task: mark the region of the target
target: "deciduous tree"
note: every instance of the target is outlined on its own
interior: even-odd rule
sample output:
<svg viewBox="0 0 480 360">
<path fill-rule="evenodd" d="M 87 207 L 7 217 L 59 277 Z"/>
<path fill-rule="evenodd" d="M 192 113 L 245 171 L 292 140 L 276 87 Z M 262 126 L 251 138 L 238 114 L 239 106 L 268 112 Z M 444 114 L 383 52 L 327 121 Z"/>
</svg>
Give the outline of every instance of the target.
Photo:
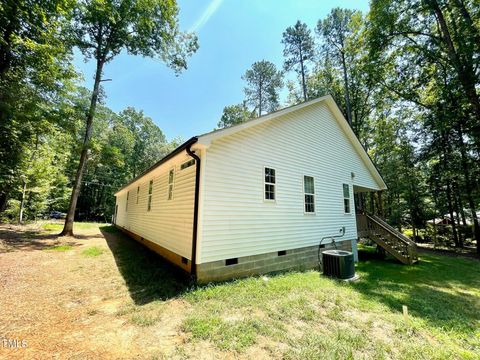
<svg viewBox="0 0 480 360">
<path fill-rule="evenodd" d="M 176 2 L 172 0 L 154 0 L 150 1 L 132 0 L 123 0 L 119 1 L 109 0 L 83 0 L 78 3 L 74 16 L 72 31 L 74 35 L 74 44 L 79 47 L 86 59 L 94 59 L 96 68 L 92 93 L 85 123 L 86 129 L 69 207 L 64 228 L 61 235 L 72 235 L 76 205 L 80 190 L 83 173 L 86 165 L 92 132 L 96 106 L 99 99 L 104 65 L 111 61 L 123 50 L 130 54 L 159 58 L 175 71 L 179 72 L 187 68 L 186 58 L 196 51 L 198 46 L 196 36 L 180 32 L 178 24 L 178 8 Z"/>
</svg>

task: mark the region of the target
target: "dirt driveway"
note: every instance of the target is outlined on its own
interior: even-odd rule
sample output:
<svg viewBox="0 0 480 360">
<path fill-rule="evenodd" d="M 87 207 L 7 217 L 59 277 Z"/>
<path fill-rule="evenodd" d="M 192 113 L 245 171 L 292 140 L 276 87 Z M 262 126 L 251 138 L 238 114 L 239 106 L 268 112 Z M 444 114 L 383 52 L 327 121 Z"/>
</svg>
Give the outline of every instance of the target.
<svg viewBox="0 0 480 360">
<path fill-rule="evenodd" d="M 37 226 L 20 227 L 9 225 L 0 225 L 0 358 L 36 358 L 40 359 L 55 358 L 157 358 L 168 357 L 184 339 L 179 327 L 188 306 L 186 302 L 176 299 L 169 300 L 167 295 L 163 300 L 162 311 L 157 316 L 156 322 L 146 332 L 141 318 L 135 320 L 135 305 L 143 298 L 136 293 L 142 293 L 142 282 L 124 278 L 121 267 L 117 266 L 116 250 L 145 251 L 120 234 L 102 231 L 94 225 L 76 231 L 77 237 L 60 239 L 53 235 L 59 230 L 53 229 L 49 233 Z M 161 267 L 166 265 L 154 263 L 160 260 L 145 253 L 142 261 L 153 261 L 152 267 Z M 130 249 L 119 248 L 126 245 L 134 247 Z M 175 290 L 175 286 L 169 288 Z"/>
</svg>

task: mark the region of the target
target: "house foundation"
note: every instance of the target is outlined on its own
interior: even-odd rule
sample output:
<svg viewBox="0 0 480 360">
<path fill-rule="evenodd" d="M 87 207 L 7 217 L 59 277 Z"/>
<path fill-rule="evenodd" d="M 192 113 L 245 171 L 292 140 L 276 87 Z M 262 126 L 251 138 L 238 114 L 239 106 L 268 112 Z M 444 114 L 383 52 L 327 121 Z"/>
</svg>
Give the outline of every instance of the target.
<svg viewBox="0 0 480 360">
<path fill-rule="evenodd" d="M 199 283 L 206 283 L 269 273 L 278 271 L 318 269 L 319 265 L 318 260 L 318 245 L 282 251 L 272 252 L 256 255 L 235 258 L 199 264 L 197 264 L 197 279 Z M 352 251 L 352 243 L 357 240 L 344 240 L 346 241 L 336 242 L 336 248 L 340 250 Z M 330 243 L 322 247 L 321 251 L 334 249 L 335 247 Z"/>
</svg>

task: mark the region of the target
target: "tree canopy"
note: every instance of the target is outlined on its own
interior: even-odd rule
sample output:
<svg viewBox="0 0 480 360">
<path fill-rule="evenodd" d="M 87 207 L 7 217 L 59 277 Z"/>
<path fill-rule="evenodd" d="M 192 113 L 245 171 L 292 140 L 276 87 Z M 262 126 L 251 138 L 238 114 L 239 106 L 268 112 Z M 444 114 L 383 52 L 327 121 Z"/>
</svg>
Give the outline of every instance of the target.
<svg viewBox="0 0 480 360">
<path fill-rule="evenodd" d="M 306 81 L 307 69 L 307 63 L 313 61 L 315 56 L 315 46 L 313 37 L 310 30 L 305 23 L 299 21 L 292 27 L 288 27 L 283 34 L 282 43 L 284 46 L 283 56 L 285 57 L 284 66 L 285 71 L 295 70 L 296 73 L 300 76 L 303 95 L 304 100 L 307 100 L 307 85 Z"/>
<path fill-rule="evenodd" d="M 245 73 L 242 78 L 246 83 L 244 90 L 247 102 L 252 105 L 260 117 L 264 111 L 275 111 L 279 106 L 279 91 L 283 86 L 283 76 L 281 71 L 277 70 L 276 65 L 266 60 L 262 60 L 254 63 Z"/>
</svg>

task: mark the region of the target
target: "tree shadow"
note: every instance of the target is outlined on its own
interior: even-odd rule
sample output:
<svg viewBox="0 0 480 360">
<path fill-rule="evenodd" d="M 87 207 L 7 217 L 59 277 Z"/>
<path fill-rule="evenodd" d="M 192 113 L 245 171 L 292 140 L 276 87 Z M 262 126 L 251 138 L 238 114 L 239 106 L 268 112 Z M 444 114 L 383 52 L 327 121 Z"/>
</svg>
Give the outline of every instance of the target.
<svg viewBox="0 0 480 360">
<path fill-rule="evenodd" d="M 56 234 L 47 233 L 47 234 L 40 230 L 35 230 L 19 231 L 16 229 L 0 229 L 0 252 L 24 251 L 47 250 L 58 246 L 59 244 L 72 246 L 72 247 L 82 245 L 73 241 L 63 240 Z M 91 238 L 98 237 L 98 235 L 78 235 L 73 238 L 76 240 L 87 240 Z"/>
<path fill-rule="evenodd" d="M 139 243 L 112 226 L 102 226 L 100 229 L 114 257 L 117 267 L 125 281 L 132 299 L 137 305 L 143 305 L 156 300 L 164 301 L 179 296 L 192 288 L 194 284 L 189 275 L 182 270 L 176 267 L 145 246 Z"/>
<path fill-rule="evenodd" d="M 437 255 L 423 254 L 419 263 L 411 266 L 402 265 L 390 259 L 382 260 L 370 249 L 360 249 L 359 253 L 360 261 L 357 268 L 361 276 L 361 280 L 351 284 L 353 287 L 367 298 L 375 300 L 398 312 L 402 311 L 402 305 L 407 305 L 411 314 L 424 320 L 433 326 L 444 329 L 466 333 L 475 331 L 480 319 L 480 297 L 471 291 L 480 289 L 480 267 L 477 260 L 456 258 Z"/>
</svg>

